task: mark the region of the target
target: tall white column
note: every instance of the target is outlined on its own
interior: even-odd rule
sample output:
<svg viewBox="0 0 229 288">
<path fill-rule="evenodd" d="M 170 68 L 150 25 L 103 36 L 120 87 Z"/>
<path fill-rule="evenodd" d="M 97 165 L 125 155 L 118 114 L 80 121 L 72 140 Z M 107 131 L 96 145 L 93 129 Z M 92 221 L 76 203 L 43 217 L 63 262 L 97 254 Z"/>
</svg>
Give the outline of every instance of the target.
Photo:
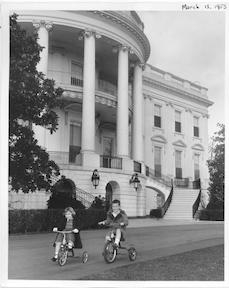
<svg viewBox="0 0 229 288">
<path fill-rule="evenodd" d="M 117 155 L 121 157 L 127 158 L 129 156 L 128 141 L 128 119 L 129 115 L 128 106 L 128 52 L 129 48 L 125 46 L 121 46 L 118 53 L 118 94 L 117 113 Z"/>
<path fill-rule="evenodd" d="M 99 157 L 96 157 L 95 152 L 95 32 L 90 31 L 86 31 L 83 33 L 84 37 L 84 57 L 83 80 L 83 96 L 82 119 L 82 134 L 81 151 L 83 159 L 83 166 L 95 166 L 99 165 Z"/>
<path fill-rule="evenodd" d="M 85 153 L 87 151 L 94 152 L 95 148 L 95 37 L 93 32 L 87 31 L 84 34 L 84 57 L 83 80 L 83 97 L 82 120 L 82 153 Z"/>
<path fill-rule="evenodd" d="M 43 49 L 40 53 L 40 60 L 38 64 L 37 63 L 37 68 L 38 72 L 42 72 L 47 78 L 48 66 L 48 60 L 49 40 L 49 32 L 52 28 L 52 23 L 41 20 L 42 21 L 34 22 L 33 21 L 33 25 L 36 30 L 37 30 L 38 36 L 37 42 L 43 47 Z M 40 126 L 33 125 L 33 128 L 34 132 L 39 144 L 40 145 L 45 148 L 47 148 L 46 137 L 47 130 L 44 127 Z"/>
<path fill-rule="evenodd" d="M 143 106 L 142 83 L 142 70 L 144 66 L 140 63 L 136 64 L 134 68 L 133 89 L 133 123 L 132 152 L 133 159 L 140 162 L 143 162 L 144 158 L 143 153 Z"/>
<path fill-rule="evenodd" d="M 40 53 L 40 60 L 37 66 L 37 70 L 40 72 L 44 73 L 47 77 L 48 67 L 48 59 L 49 41 L 49 32 L 52 28 L 52 23 L 44 21 L 39 21 L 41 22 L 34 22 L 33 24 L 36 29 L 37 29 L 38 37 L 38 42 L 43 48 L 43 49 Z"/>
</svg>

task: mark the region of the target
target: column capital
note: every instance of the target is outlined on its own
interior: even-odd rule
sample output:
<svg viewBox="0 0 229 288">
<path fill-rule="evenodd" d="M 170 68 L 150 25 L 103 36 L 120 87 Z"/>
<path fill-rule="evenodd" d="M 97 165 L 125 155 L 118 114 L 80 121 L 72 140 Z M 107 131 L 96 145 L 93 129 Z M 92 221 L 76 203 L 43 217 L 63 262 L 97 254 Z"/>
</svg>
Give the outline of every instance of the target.
<svg viewBox="0 0 229 288">
<path fill-rule="evenodd" d="M 131 62 L 130 66 L 131 68 L 135 68 L 137 66 L 141 68 L 143 72 L 145 69 L 146 64 L 142 62 L 138 61 L 133 61 L 135 62 Z"/>
<path fill-rule="evenodd" d="M 37 30 L 38 30 L 42 27 L 46 28 L 46 29 L 48 32 L 52 30 L 53 26 L 53 23 L 51 22 L 46 21 L 42 20 L 38 21 L 33 21 L 33 27 Z"/>
<path fill-rule="evenodd" d="M 174 108 L 174 106 L 172 102 L 166 102 L 166 106 L 171 106 L 169 107 Z"/>
<path fill-rule="evenodd" d="M 114 53 L 116 53 L 120 51 L 126 52 L 127 51 L 129 52 L 127 53 L 134 54 L 134 50 L 129 46 L 125 44 L 118 44 L 120 45 L 113 46 L 112 51 Z"/>
<path fill-rule="evenodd" d="M 190 112 L 192 115 L 192 109 L 188 107 L 185 107 L 185 112 Z"/>
<path fill-rule="evenodd" d="M 88 29 L 86 29 L 82 31 L 79 33 L 78 39 L 81 40 L 85 39 L 83 38 L 88 38 L 92 36 L 96 38 L 96 39 L 100 39 L 102 37 L 101 34 L 100 34 L 94 30 Z"/>
</svg>

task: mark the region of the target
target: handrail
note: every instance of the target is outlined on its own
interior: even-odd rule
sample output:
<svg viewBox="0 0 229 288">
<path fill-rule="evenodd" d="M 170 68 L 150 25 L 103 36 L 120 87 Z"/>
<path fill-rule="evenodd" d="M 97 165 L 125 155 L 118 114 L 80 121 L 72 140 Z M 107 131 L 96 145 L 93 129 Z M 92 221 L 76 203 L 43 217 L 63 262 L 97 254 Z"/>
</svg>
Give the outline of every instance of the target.
<svg viewBox="0 0 229 288">
<path fill-rule="evenodd" d="M 192 207 L 192 213 L 193 219 L 199 207 L 201 195 L 201 188 L 200 190 L 196 200 L 195 201 Z"/>
<path fill-rule="evenodd" d="M 197 187 L 193 187 L 194 188 L 199 188 L 200 190 L 197 198 L 194 203 L 192 207 L 193 219 L 199 207 L 201 196 L 201 180 L 200 178 L 196 180 L 196 183 L 198 185 Z M 193 182 L 193 186 L 194 186 L 194 182 L 195 182 L 194 180 Z"/>
<path fill-rule="evenodd" d="M 163 217 L 168 209 L 172 200 L 173 194 L 173 183 L 171 183 L 172 185 L 169 196 L 168 197 L 165 202 L 161 208 L 161 217 Z"/>
<path fill-rule="evenodd" d="M 151 167 L 145 166 L 147 167 L 146 170 L 146 176 L 150 177 L 152 179 L 156 180 L 156 181 L 165 185 L 169 187 L 173 186 L 173 182 L 172 184 L 173 179 L 168 176 L 166 176 L 162 174 L 159 176 L 155 176 L 155 170 L 150 168 Z"/>
<path fill-rule="evenodd" d="M 89 208 L 94 200 L 94 196 L 90 193 L 81 189 L 78 187 L 76 187 L 76 200 L 81 201 L 82 204 L 87 208 Z"/>
</svg>

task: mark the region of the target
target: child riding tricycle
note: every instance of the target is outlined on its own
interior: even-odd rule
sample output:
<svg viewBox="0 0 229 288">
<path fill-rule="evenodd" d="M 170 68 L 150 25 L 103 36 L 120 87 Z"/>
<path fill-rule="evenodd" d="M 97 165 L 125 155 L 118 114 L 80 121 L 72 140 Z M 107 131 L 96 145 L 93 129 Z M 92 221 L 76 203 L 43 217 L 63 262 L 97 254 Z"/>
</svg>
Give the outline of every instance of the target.
<svg viewBox="0 0 229 288">
<path fill-rule="evenodd" d="M 74 258 L 74 248 L 80 249 L 82 248 L 82 244 L 80 236 L 79 226 L 77 222 L 77 220 L 75 216 L 76 214 L 73 208 L 71 207 L 67 207 L 64 211 L 64 216 L 62 220 L 62 223 L 59 223 L 58 227 L 53 227 L 53 232 L 57 233 L 55 241 L 54 240 L 55 253 L 54 258 L 53 256 L 52 261 L 57 261 L 60 266 L 64 266 L 66 262 L 68 257 L 68 252 L 71 252 L 71 254 Z M 87 262 L 88 258 L 88 254 L 85 250 L 82 254 L 81 258 L 83 263 Z"/>
<path fill-rule="evenodd" d="M 107 214 L 107 219 L 98 223 L 100 225 L 106 225 L 110 227 L 110 229 L 106 235 L 105 239 L 105 243 L 103 253 L 104 258 L 107 263 L 111 263 L 115 261 L 119 249 L 124 249 L 128 251 L 129 259 L 133 262 L 136 258 L 137 254 L 136 249 L 132 246 L 127 247 L 121 246 L 121 241 L 125 241 L 126 239 L 126 227 L 128 224 L 128 219 L 126 214 L 125 211 L 120 209 L 120 201 L 116 199 L 112 201 L 112 208 Z"/>
</svg>

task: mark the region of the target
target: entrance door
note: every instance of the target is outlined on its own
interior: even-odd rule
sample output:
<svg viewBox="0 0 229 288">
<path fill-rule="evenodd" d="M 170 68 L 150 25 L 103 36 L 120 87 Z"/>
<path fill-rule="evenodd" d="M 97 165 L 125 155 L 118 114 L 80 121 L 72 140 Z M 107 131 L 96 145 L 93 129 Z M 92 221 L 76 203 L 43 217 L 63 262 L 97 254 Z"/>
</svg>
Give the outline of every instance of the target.
<svg viewBox="0 0 229 288">
<path fill-rule="evenodd" d="M 70 131 L 69 156 L 69 162 L 72 163 L 76 163 L 76 158 L 79 153 L 80 155 L 81 145 L 81 126 L 79 125 L 70 124 Z"/>
<path fill-rule="evenodd" d="M 104 137 L 103 140 L 103 167 L 106 168 L 111 168 L 111 161 L 112 161 L 111 157 L 113 154 L 113 139 L 110 137 Z"/>
<path fill-rule="evenodd" d="M 103 140 L 103 155 L 108 156 L 112 156 L 113 152 L 113 148 L 112 150 L 113 144 L 113 139 L 110 137 L 104 137 Z"/>
</svg>

